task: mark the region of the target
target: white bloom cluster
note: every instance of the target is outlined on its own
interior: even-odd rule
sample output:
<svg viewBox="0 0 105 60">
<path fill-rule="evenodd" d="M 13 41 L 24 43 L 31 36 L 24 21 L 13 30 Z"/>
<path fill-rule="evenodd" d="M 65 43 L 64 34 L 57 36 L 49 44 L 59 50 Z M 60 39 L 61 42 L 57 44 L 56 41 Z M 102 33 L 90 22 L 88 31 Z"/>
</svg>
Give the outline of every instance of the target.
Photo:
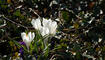
<svg viewBox="0 0 105 60">
<path fill-rule="evenodd" d="M 46 20 L 48 19 L 43 18 L 42 24 L 39 18 L 36 19 L 32 19 L 31 23 L 35 29 L 39 30 L 42 36 L 44 36 L 50 34 L 55 34 L 56 33 L 57 23 L 58 22 L 53 21 L 50 19 Z M 31 43 L 35 36 L 35 34 L 30 32 L 27 34 L 24 32 L 22 32 L 21 35 L 23 41 L 26 45 L 29 52 L 29 47 Z"/>
<path fill-rule="evenodd" d="M 57 23 L 57 22 L 50 20 L 52 19 L 47 19 L 43 18 L 42 20 L 42 24 L 39 18 L 35 19 L 32 19 L 31 23 L 35 29 L 39 30 L 42 36 L 44 36 L 50 34 L 55 34 L 56 33 Z"/>
</svg>

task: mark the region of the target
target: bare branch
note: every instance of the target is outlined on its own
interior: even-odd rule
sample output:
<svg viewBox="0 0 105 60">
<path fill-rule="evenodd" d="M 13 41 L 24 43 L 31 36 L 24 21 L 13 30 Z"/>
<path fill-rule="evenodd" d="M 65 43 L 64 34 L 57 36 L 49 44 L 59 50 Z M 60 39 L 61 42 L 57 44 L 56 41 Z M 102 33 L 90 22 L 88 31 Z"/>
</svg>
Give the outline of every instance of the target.
<svg viewBox="0 0 105 60">
<path fill-rule="evenodd" d="M 29 28 L 25 26 L 15 22 L 11 20 L 3 15 L 2 17 L 4 17 L 2 18 L 12 23 L 25 28 L 27 29 Z"/>
<path fill-rule="evenodd" d="M 38 18 L 42 18 L 31 8 L 28 9 L 34 13 L 34 14 L 38 16 Z"/>
</svg>

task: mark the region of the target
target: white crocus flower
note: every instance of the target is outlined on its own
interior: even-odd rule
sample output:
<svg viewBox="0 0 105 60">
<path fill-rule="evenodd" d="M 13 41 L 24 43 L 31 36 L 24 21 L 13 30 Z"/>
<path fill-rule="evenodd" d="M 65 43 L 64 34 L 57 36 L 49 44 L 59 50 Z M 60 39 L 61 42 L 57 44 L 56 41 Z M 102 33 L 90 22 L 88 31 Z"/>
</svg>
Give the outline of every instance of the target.
<svg viewBox="0 0 105 60">
<path fill-rule="evenodd" d="M 55 34 L 56 33 L 57 23 L 58 22 L 53 21 L 50 19 L 48 20 L 43 18 L 43 22 L 42 22 L 44 27 L 47 27 L 49 30 L 49 34 Z"/>
<path fill-rule="evenodd" d="M 42 36 L 44 36 L 49 34 L 49 29 L 46 27 L 42 27 L 40 31 Z"/>
<path fill-rule="evenodd" d="M 54 21 L 52 22 L 51 23 L 49 28 L 50 34 L 55 34 L 56 32 L 57 24 L 58 23 Z"/>
<path fill-rule="evenodd" d="M 57 23 L 57 22 L 50 20 L 52 19 L 47 19 L 43 18 L 42 24 L 41 26 L 41 22 L 39 18 L 35 20 L 34 18 L 31 22 L 34 28 L 40 31 L 41 35 L 44 36 L 50 34 L 55 34 L 56 33 Z M 42 27 L 42 25 L 43 25 L 43 26 Z"/>
<path fill-rule="evenodd" d="M 44 27 L 48 27 L 52 21 L 51 20 L 51 19 L 48 20 L 44 18 L 43 19 L 42 23 Z"/>
<path fill-rule="evenodd" d="M 31 23 L 35 29 L 36 29 L 40 30 L 42 26 L 41 27 L 41 22 L 39 18 L 37 19 L 32 19 Z"/>
<path fill-rule="evenodd" d="M 27 34 L 24 32 L 20 34 L 22 35 L 21 36 L 23 40 L 23 43 L 24 41 L 26 45 L 29 52 L 29 48 L 30 44 L 34 38 L 35 36 L 35 34 L 30 32 Z"/>
</svg>

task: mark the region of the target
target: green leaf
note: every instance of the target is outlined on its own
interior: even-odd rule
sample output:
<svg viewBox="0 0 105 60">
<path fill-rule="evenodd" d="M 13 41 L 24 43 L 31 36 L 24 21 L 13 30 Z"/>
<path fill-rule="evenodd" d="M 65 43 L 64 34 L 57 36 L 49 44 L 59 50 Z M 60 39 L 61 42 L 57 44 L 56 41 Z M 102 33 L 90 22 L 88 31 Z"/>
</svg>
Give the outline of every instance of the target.
<svg viewBox="0 0 105 60">
<path fill-rule="evenodd" d="M 22 17 L 21 16 L 20 10 L 15 10 L 17 11 L 13 13 L 13 15 L 18 16 Z"/>
<path fill-rule="evenodd" d="M 69 21 L 69 12 L 65 11 L 62 11 L 62 16 L 63 18 L 66 22 Z"/>
<path fill-rule="evenodd" d="M 23 47 L 24 51 L 27 52 L 28 52 L 26 48 L 22 45 L 17 42 L 18 41 L 13 40 L 13 41 L 19 48 Z"/>
<path fill-rule="evenodd" d="M 44 42 L 41 38 L 40 40 L 41 44 L 41 49 L 44 50 L 45 46 Z"/>
<path fill-rule="evenodd" d="M 74 23 L 73 25 L 75 28 L 79 28 L 79 24 L 78 23 Z"/>
<path fill-rule="evenodd" d="M 6 1 L 4 0 L 0 0 L 0 4 L 6 3 Z"/>
<path fill-rule="evenodd" d="M 35 40 L 34 45 L 34 49 L 33 50 L 37 53 L 38 53 L 38 49 L 37 42 L 35 39 L 34 42 Z"/>
<path fill-rule="evenodd" d="M 79 60 L 83 59 L 81 57 L 81 56 L 80 52 L 76 52 L 76 58 Z"/>
<path fill-rule="evenodd" d="M 7 5 L 1 5 L 2 8 L 7 8 Z"/>
<path fill-rule="evenodd" d="M 50 50 L 49 49 L 50 44 L 48 44 L 43 51 L 43 53 L 42 53 L 45 59 L 46 58 L 47 58 L 48 55 Z"/>
</svg>

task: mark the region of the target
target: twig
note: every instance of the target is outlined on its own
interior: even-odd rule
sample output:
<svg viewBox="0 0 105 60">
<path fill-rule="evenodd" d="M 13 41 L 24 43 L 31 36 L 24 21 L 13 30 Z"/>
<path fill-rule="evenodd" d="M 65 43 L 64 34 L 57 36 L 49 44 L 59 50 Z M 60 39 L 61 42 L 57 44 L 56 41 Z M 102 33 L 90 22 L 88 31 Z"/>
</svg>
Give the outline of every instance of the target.
<svg viewBox="0 0 105 60">
<path fill-rule="evenodd" d="M 25 26 L 15 22 L 11 20 L 3 15 L 0 17 L 4 17 L 2 18 L 12 23 L 25 28 L 28 30 L 28 27 Z"/>
<path fill-rule="evenodd" d="M 55 54 L 50 58 L 50 60 L 54 60 L 54 57 L 60 57 L 64 59 L 65 58 L 61 55 Z"/>
<path fill-rule="evenodd" d="M 38 16 L 38 18 L 42 18 L 31 8 L 28 9 L 34 13 L 34 14 Z"/>
<path fill-rule="evenodd" d="M 50 60 L 54 60 L 52 59 L 57 55 L 53 55 L 50 59 Z"/>
<path fill-rule="evenodd" d="M 88 58 L 93 58 L 91 59 L 96 60 L 96 58 L 95 57 L 90 55 L 86 55 L 84 52 L 83 55 L 84 56 Z"/>
<path fill-rule="evenodd" d="M 4 24 L 2 25 L 0 25 L 0 28 L 2 28 L 6 26 L 6 21 L 4 19 Z"/>
</svg>

